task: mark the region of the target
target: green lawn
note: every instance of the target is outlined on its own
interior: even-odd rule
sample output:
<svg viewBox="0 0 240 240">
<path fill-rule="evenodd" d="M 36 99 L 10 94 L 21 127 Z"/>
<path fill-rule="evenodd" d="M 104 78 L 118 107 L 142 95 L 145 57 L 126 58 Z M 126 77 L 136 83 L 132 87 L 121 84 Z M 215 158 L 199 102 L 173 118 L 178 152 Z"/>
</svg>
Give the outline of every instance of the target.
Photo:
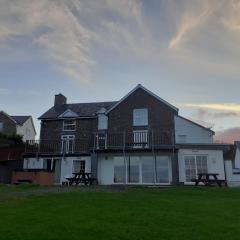
<svg viewBox="0 0 240 240">
<path fill-rule="evenodd" d="M 182 187 L 180 188 L 167 188 L 155 189 L 139 188 L 129 189 L 122 191 L 77 191 L 65 193 L 46 193 L 39 195 L 34 194 L 30 196 L 11 196 L 0 199 L 0 239 L 29 240 L 39 239 L 43 240 L 52 239 L 82 239 L 86 240 L 91 239 L 103 239 L 107 240 L 112 239 L 123 239 L 137 240 L 144 239 L 148 240 L 153 239 L 172 239 L 176 240 L 187 239 L 209 239 L 228 240 L 240 239 L 240 189 L 218 188 L 203 188 L 205 187 L 193 188 Z M 27 191 L 24 187 L 21 191 Z M 3 190 L 0 194 L 6 194 Z M 15 192 L 16 188 L 11 191 Z"/>
</svg>

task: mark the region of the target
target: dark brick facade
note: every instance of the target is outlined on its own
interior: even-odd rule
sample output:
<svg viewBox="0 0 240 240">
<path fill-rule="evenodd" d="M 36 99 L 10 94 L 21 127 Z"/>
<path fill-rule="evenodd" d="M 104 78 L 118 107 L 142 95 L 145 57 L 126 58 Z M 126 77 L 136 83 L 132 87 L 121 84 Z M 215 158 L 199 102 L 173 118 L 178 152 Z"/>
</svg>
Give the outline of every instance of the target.
<svg viewBox="0 0 240 240">
<path fill-rule="evenodd" d="M 174 117 L 175 111 L 164 103 L 160 101 L 142 89 L 138 89 L 122 102 L 114 109 L 109 113 L 109 119 L 108 123 L 109 127 L 109 132 L 123 132 L 121 131 L 131 132 L 131 131 L 144 128 L 144 129 L 147 127 L 133 127 L 133 110 L 137 108 L 148 108 L 148 122 L 149 124 L 147 128 L 151 129 L 155 131 L 172 131 L 174 128 Z"/>
<path fill-rule="evenodd" d="M 4 123 L 3 124 L 3 128 L 2 133 L 6 134 L 7 135 L 17 134 L 16 133 L 16 123 L 14 123 L 14 121 L 5 114 L 2 112 L 0 112 L 0 122 Z"/>
<path fill-rule="evenodd" d="M 149 129 L 154 132 L 165 132 L 169 133 L 168 137 L 170 139 L 174 129 L 174 115 L 178 113 L 175 110 L 146 91 L 142 88 L 138 88 L 108 114 L 108 133 L 131 133 L 135 130 L 142 129 Z M 63 119 L 53 120 L 42 120 L 40 136 L 41 140 L 60 140 L 62 135 L 75 135 L 75 139 L 80 139 L 84 138 L 91 139 L 98 129 L 98 122 L 97 115 L 95 115 L 95 118 L 84 118 L 76 120 L 76 131 L 63 131 Z M 140 127 L 133 127 L 133 110 L 139 108 L 148 108 L 148 126 Z M 119 136 L 119 141 L 123 141 L 123 137 Z M 127 141 L 131 141 L 128 138 Z"/>
<path fill-rule="evenodd" d="M 41 125 L 40 139 L 43 140 L 60 140 L 62 135 L 75 135 L 76 140 L 77 139 L 84 138 L 90 138 L 93 134 L 93 133 L 97 131 L 97 118 L 88 118 L 84 119 L 77 119 L 76 122 L 76 131 L 63 131 L 63 120 L 42 120 Z"/>
</svg>

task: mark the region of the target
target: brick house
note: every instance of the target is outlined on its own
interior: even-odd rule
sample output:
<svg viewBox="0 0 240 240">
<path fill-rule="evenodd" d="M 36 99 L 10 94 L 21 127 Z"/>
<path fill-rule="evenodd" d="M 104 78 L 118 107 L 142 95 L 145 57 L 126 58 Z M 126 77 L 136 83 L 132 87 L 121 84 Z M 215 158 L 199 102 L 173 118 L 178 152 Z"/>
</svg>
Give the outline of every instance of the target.
<svg viewBox="0 0 240 240">
<path fill-rule="evenodd" d="M 213 131 L 178 115 L 177 108 L 139 84 L 119 101 L 109 102 L 81 103 L 68 104 L 66 97 L 61 94 L 55 95 L 54 106 L 40 117 L 41 123 L 40 140 L 28 142 L 24 158 L 24 169 L 47 169 L 55 172 L 55 183 L 61 183 L 74 172 L 82 170 L 89 172 L 98 179 L 99 184 L 152 184 L 162 185 L 191 184 L 191 178 L 195 178 L 198 172 L 218 172 L 221 179 L 225 179 L 223 152 L 224 146 L 213 143 Z"/>
</svg>

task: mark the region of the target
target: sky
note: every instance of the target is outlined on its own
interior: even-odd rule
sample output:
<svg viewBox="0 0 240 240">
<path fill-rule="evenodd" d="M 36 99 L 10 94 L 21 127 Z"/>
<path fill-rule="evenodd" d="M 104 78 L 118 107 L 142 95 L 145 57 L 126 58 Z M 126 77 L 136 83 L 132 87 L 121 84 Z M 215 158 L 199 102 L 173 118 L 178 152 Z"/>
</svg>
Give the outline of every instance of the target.
<svg viewBox="0 0 240 240">
<path fill-rule="evenodd" d="M 41 124 L 37 119 L 40 115 L 53 105 L 55 94 L 61 93 L 65 95 L 69 102 L 87 102 L 119 100 L 139 83 L 180 109 L 179 114 L 213 129 L 216 133 L 216 141 L 221 142 L 231 142 L 235 140 L 240 140 L 240 16 L 240 0 L 141 0 L 34 0 L 0 0 L 0 109 L 12 115 L 32 115 L 38 132 Z"/>
</svg>

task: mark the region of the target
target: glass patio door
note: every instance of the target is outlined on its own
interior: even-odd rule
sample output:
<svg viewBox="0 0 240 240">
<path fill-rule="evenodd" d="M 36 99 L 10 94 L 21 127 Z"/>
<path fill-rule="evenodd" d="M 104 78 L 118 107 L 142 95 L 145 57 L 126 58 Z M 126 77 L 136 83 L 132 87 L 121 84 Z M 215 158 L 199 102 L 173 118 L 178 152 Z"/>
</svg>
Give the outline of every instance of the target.
<svg viewBox="0 0 240 240">
<path fill-rule="evenodd" d="M 128 182 L 131 183 L 140 183 L 140 157 L 136 156 L 131 156 L 129 157 L 128 166 Z"/>
<path fill-rule="evenodd" d="M 156 183 L 169 183 L 169 160 L 170 160 L 168 156 L 157 156 L 156 159 Z"/>
</svg>

